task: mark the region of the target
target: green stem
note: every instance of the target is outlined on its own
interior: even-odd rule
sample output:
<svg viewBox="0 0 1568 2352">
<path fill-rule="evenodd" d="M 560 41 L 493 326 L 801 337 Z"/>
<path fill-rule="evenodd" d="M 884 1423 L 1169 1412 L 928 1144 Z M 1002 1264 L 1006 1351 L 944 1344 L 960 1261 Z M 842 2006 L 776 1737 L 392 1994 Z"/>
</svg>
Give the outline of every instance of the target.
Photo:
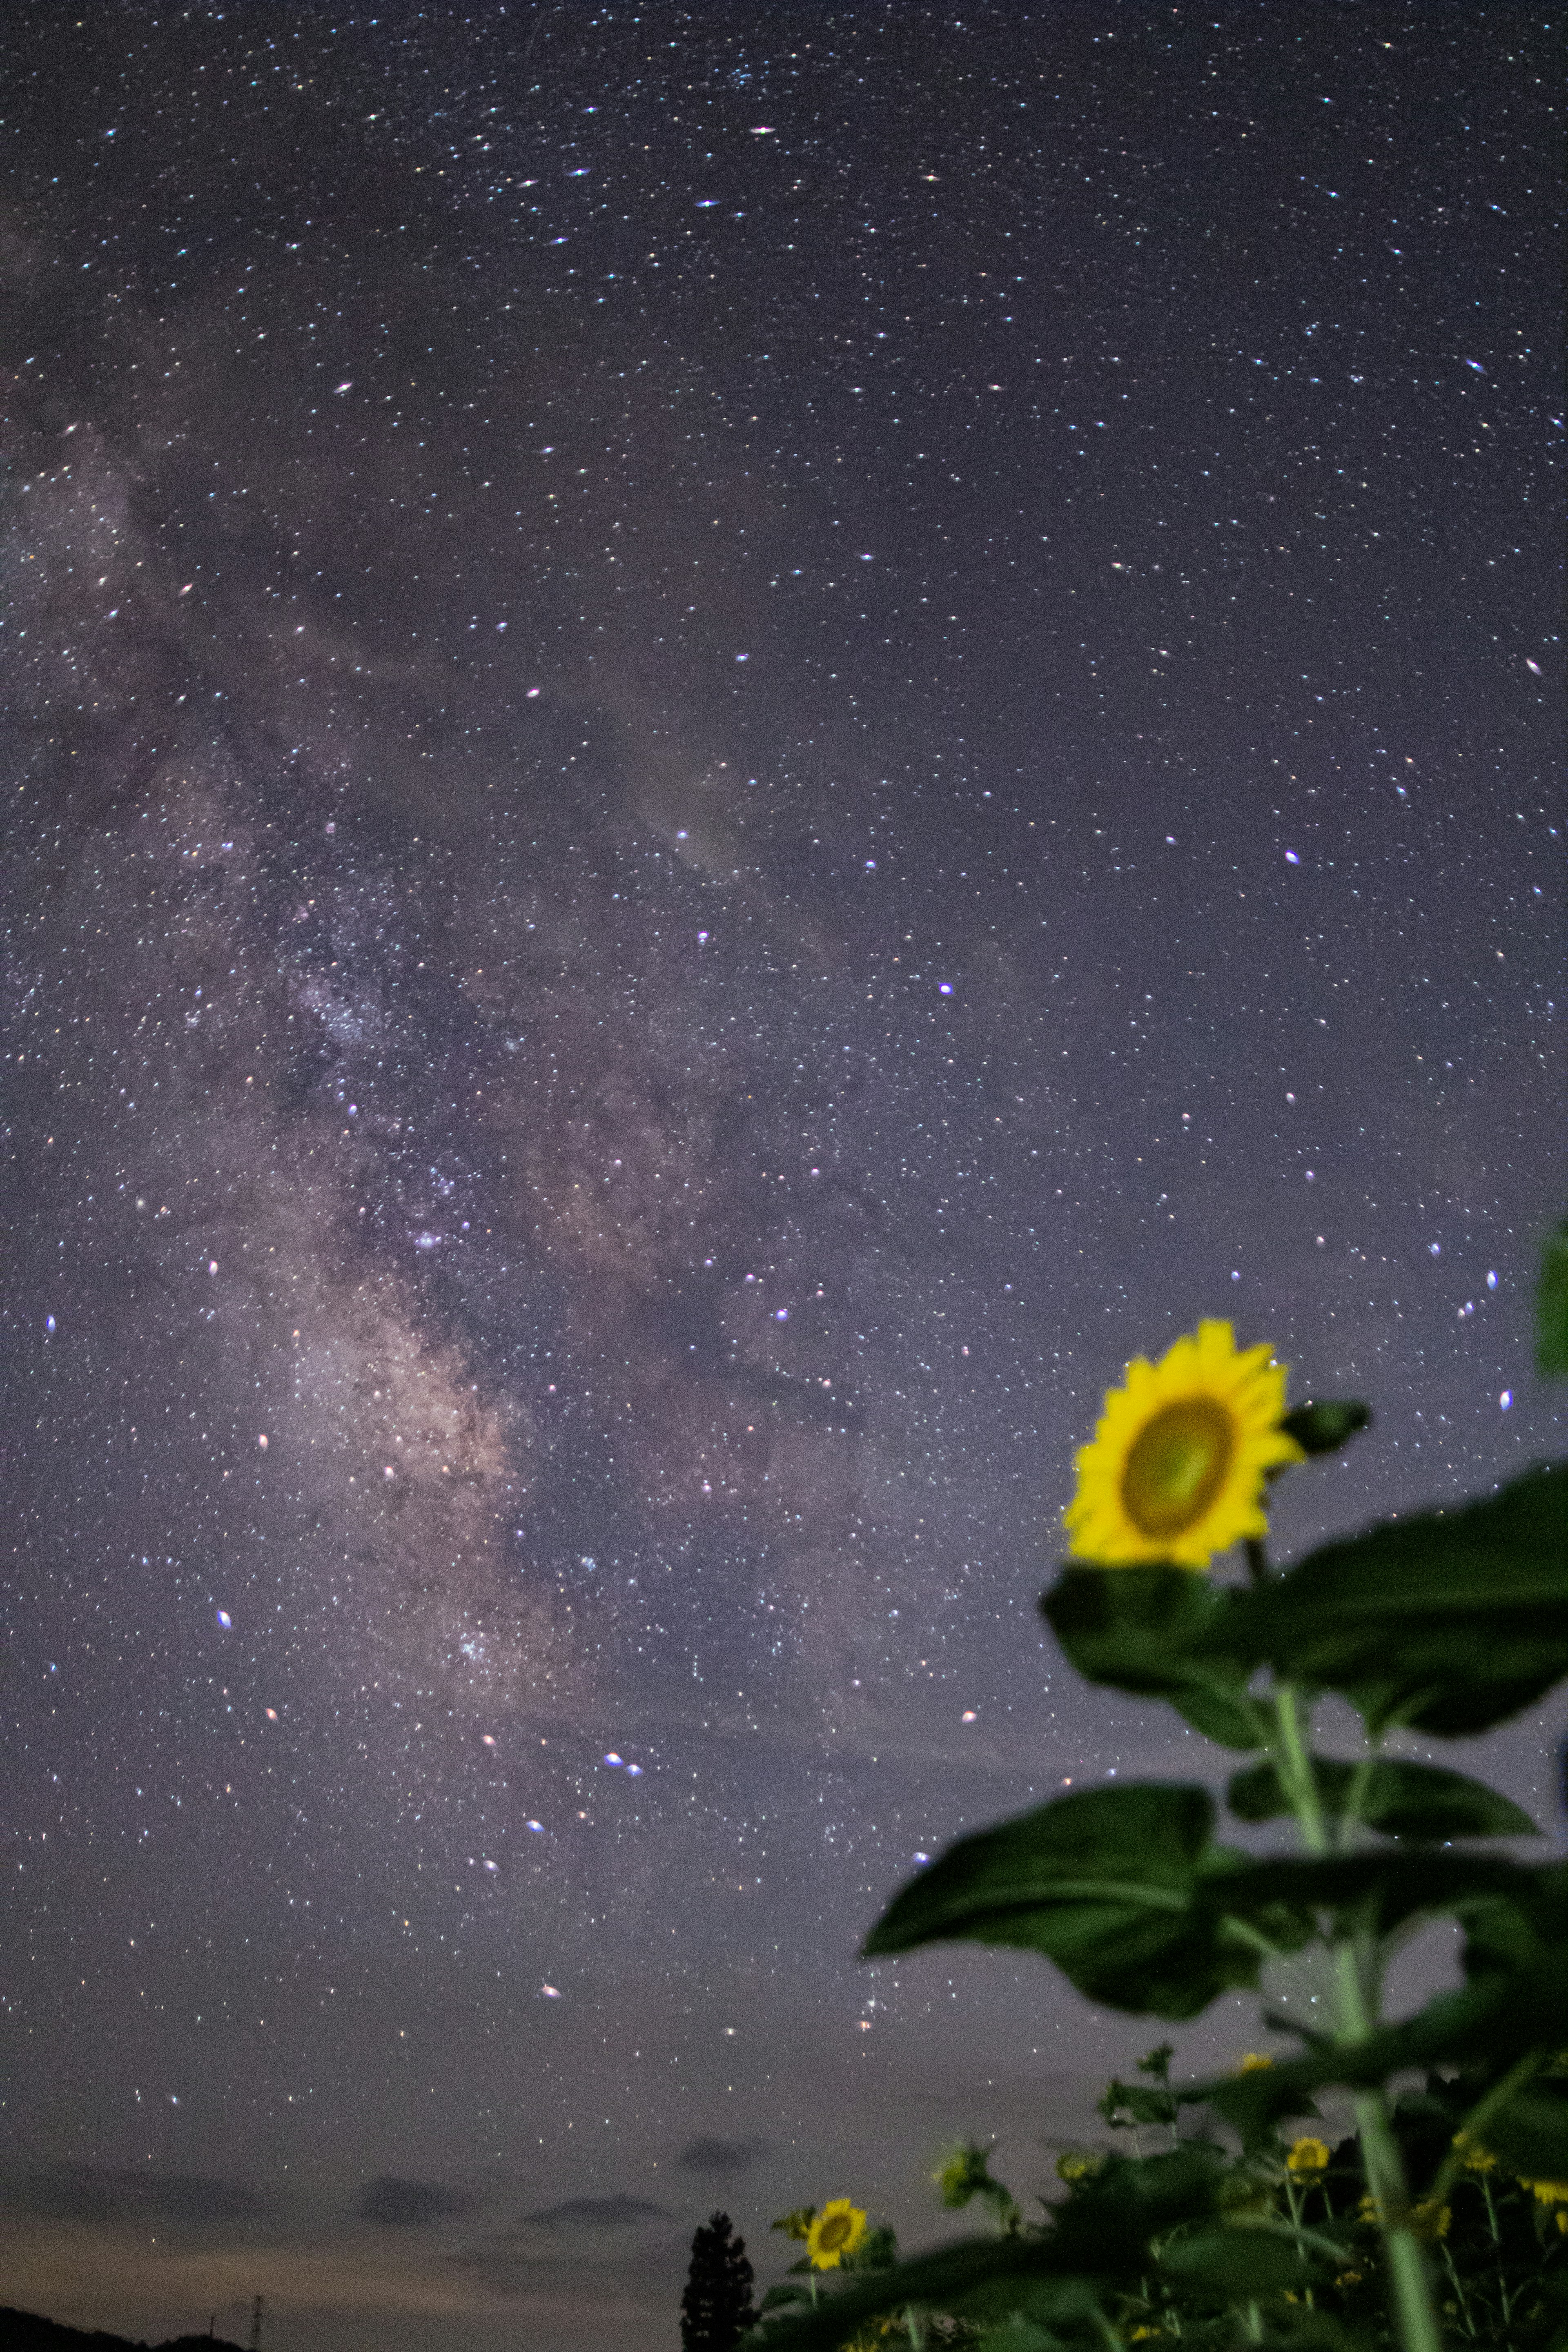
<svg viewBox="0 0 1568 2352">
<path fill-rule="evenodd" d="M 1270 2220 L 1251 2224 L 1249 2228 L 1258 2236 L 1268 2236 L 1287 2240 L 1301 2252 L 1316 2252 L 1342 2265 L 1346 2252 L 1344 2244 L 1338 2239 L 1328 2237 L 1303 2222 Z"/>
<path fill-rule="evenodd" d="M 1545 2051 L 1528 2052 L 1471 2109 L 1455 2139 L 1466 2138 L 1482 2153 L 1481 2129 L 1534 2074 L 1545 2060 Z M 1465 2157 L 1457 2145 L 1451 2148 L 1429 2193 L 1436 2202 L 1442 2203 L 1465 2166 Z M 1487 2190 L 1489 2210 L 1491 2204 L 1490 2192 Z M 1496 2239 L 1495 2216 L 1492 2233 Z"/>
<path fill-rule="evenodd" d="M 925 2342 L 923 2327 L 919 2315 L 914 2306 L 906 2306 L 905 2317 L 910 2343 L 913 2352 L 923 2352 Z"/>
<path fill-rule="evenodd" d="M 1274 1703 L 1276 1761 L 1280 1781 L 1300 1826 L 1303 1843 L 1312 1854 L 1325 1854 L 1330 1851 L 1331 1838 L 1301 1723 L 1299 1694 L 1291 1684 L 1282 1682 L 1276 1686 Z"/>
<path fill-rule="evenodd" d="M 1345 1800 L 1338 1825 L 1339 1843 L 1342 1850 L 1349 1850 L 1355 1829 L 1360 1825 L 1362 1809 L 1380 1759 L 1375 1749 L 1360 1761 L 1347 1789 Z"/>
<path fill-rule="evenodd" d="M 1309 2240 L 1316 2243 L 1315 2234 L 1306 2229 L 1303 2220 L 1303 2200 L 1288 2171 L 1284 2183 L 1294 2237 L 1302 2266 L 1306 2268 L 1308 2258 L 1307 2247 Z M 1315 2308 L 1313 2291 L 1309 2287 L 1304 2290 L 1304 2299 L 1308 2307 Z"/>
<path fill-rule="evenodd" d="M 1092 2305 L 1092 2318 L 1110 2352 L 1125 2352 L 1122 2338 L 1111 2324 L 1097 2299 Z"/>
<path fill-rule="evenodd" d="M 1265 1958 L 1277 1959 L 1282 1957 L 1280 1948 L 1250 1922 L 1229 1916 L 1223 1921 L 1223 1931 L 1226 1939 L 1233 1943 L 1247 1946 Z"/>
<path fill-rule="evenodd" d="M 1455 2294 L 1459 2314 L 1467 2334 L 1473 2341 L 1476 2337 L 1477 2331 L 1462 2280 L 1447 2244 L 1442 2247 L 1443 2261 Z"/>
<path fill-rule="evenodd" d="M 1363 2171 L 1384 2240 L 1385 2266 L 1403 2352 L 1441 2352 L 1441 2337 L 1424 2252 L 1409 2223 L 1409 2197 L 1403 2159 L 1381 2089 L 1357 2093 L 1354 2106 Z M 1302 1724 L 1299 1693 L 1289 1683 L 1279 1683 L 1274 1693 L 1277 1768 L 1308 1852 L 1321 1855 L 1332 1851 L 1333 1836 L 1325 1816 Z M 1368 2040 L 1377 2025 L 1376 1948 L 1363 1937 L 1334 1943 L 1338 2043 L 1343 2047 Z M 1261 1547 L 1247 1548 L 1255 1581 L 1268 1574 Z"/>
<path fill-rule="evenodd" d="M 1494 2265 L 1498 2287 L 1499 2306 L 1505 2330 L 1511 2326 L 1511 2304 L 1503 2266 L 1500 2233 L 1499 2229 L 1496 2205 L 1489 2179 L 1483 2174 L 1480 2180 L 1487 2208 L 1494 2254 Z"/>
<path fill-rule="evenodd" d="M 1409 2225 L 1408 2193 L 1402 2155 L 1395 2139 L 1382 2091 L 1358 2093 L 1353 2105 L 1361 2142 L 1363 2171 L 1383 2236 L 1387 2273 L 1404 2352 L 1441 2352 L 1441 2338 L 1423 2248 Z M 1342 2035 L 1343 2041 L 1363 2036 Z"/>
</svg>

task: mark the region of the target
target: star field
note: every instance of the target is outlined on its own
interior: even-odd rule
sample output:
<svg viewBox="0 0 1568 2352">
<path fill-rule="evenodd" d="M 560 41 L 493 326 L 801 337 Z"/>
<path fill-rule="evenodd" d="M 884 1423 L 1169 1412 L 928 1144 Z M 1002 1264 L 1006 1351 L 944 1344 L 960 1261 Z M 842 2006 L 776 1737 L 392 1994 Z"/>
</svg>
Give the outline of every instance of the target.
<svg viewBox="0 0 1568 2352">
<path fill-rule="evenodd" d="M 1220 1769 L 1193 1735 L 1072 1680 L 1037 1614 L 1079 1445 L 1125 1360 L 1217 1313 L 1291 1365 L 1291 1393 L 1369 1397 L 1373 1433 L 1279 1490 L 1279 1547 L 1487 1486 L 1561 1446 L 1560 1405 L 1530 1371 L 1530 1290 L 1559 1193 L 1555 1044 L 1562 921 L 1555 41 L 1531 10 L 663 6 L 89 5 L 16 26 L 4 70 L 6 405 L 5 1355 L 12 1884 L 0 2301 L 131 2334 L 241 2326 L 263 2293 L 272 2347 L 671 2344 L 690 2230 L 722 2203 L 771 2278 L 773 2214 L 849 2190 L 916 2241 L 940 2233 L 928 2174 L 954 2133 L 994 2136 L 1020 2189 L 1139 2035 L 1039 1970 L 971 1951 L 860 1969 L 857 1943 L 900 1877 L 960 1830 L 1102 1775 Z M 1542 1724 L 1489 1743 L 1489 1769 L 1555 1831 Z M 1251 2011 L 1226 2001 L 1192 2040 L 1227 2052 Z"/>
</svg>

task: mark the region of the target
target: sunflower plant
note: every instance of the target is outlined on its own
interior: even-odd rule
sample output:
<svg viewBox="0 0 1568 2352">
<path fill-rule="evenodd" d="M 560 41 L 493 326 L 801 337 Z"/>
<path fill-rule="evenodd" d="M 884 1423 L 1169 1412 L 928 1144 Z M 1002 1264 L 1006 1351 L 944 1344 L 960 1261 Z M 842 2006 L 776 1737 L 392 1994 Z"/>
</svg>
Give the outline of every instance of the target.
<svg viewBox="0 0 1568 2352">
<path fill-rule="evenodd" d="M 1384 2343 L 1390 2332 L 1379 2280 L 1379 2215 L 1365 2185 L 1359 2139 L 1261 2127 L 1226 2149 L 1206 2129 L 1190 2130 L 1192 2092 L 1171 2083 L 1169 2042 L 1137 2062 L 1141 2082 L 1112 2081 L 1096 2110 L 1112 2135 L 1129 2134 L 1139 2152 L 1130 2159 L 1107 2147 L 1063 2149 L 1054 2166 L 1061 2191 L 1032 2220 L 990 2170 L 989 2151 L 969 2142 L 952 2152 L 934 2179 L 946 2207 L 984 2200 L 1009 2241 L 987 2266 L 972 2245 L 899 2266 L 891 2231 L 867 2231 L 870 2263 L 847 2262 L 833 2301 L 814 2324 L 816 2340 L 860 2352 L 1053 2352 L 1089 2336 L 1100 2345 L 1183 2347 L 1183 2352 L 1229 2352 L 1240 2342 L 1309 2349 Z M 1484 2094 L 1484 2070 L 1462 2069 L 1398 2098 L 1389 2118 L 1408 2172 L 1439 2189 L 1412 2208 L 1411 2224 L 1428 2254 L 1444 2335 L 1460 2345 L 1508 2347 L 1508 2352 L 1561 2352 L 1568 2310 L 1568 2182 L 1518 2176 L 1461 2125 Z M 805 2261 L 766 2296 L 754 2339 L 757 2352 L 800 2343 L 790 2315 L 807 2301 Z M 773 2225 L 804 2240 L 816 2210 L 807 2207 Z M 926 2301 L 889 2306 L 889 2293 L 920 2280 Z M 1260 2072 L 1271 2062 L 1251 2053 L 1237 2074 Z M 1568 2059 L 1548 2061 L 1547 2078 L 1568 2077 Z M 1069 2250 L 1079 2274 L 1064 2277 L 1060 2257 Z"/>
<path fill-rule="evenodd" d="M 872 2226 L 867 2210 L 841 2196 L 818 2208 L 811 2204 L 795 2209 L 772 2221 L 770 2229 L 802 2245 L 805 2250 L 784 2278 L 767 2290 L 759 2307 L 757 2344 L 771 2344 L 782 2314 L 786 2326 L 790 2315 L 804 2307 L 817 2309 L 822 2273 L 879 2275 L 895 2267 L 897 2239 L 890 2228 Z M 862 2328 L 841 2339 L 847 2352 L 872 2352 L 872 2348 L 909 2343 L 920 2352 L 928 2341 L 920 2314 L 879 2313 Z"/>
<path fill-rule="evenodd" d="M 1108 1396 L 1063 1517 L 1068 1555 L 1040 1606 L 1068 1659 L 1089 1682 L 1163 1703 L 1235 1758 L 1225 1801 L 1242 1823 L 1289 1822 L 1291 1843 L 1271 1855 L 1223 1842 L 1215 1794 L 1202 1782 L 1148 1780 L 1072 1793 L 959 1841 L 897 1895 L 865 1942 L 865 1957 L 884 1959 L 952 1938 L 1037 1950 L 1088 1998 L 1127 2013 L 1183 2021 L 1309 1947 L 1327 1953 L 1333 1995 L 1325 2032 L 1268 2016 L 1289 2046 L 1221 2080 L 1173 2088 L 1165 2071 L 1146 2087 L 1115 2084 L 1114 2124 L 1158 2116 L 1173 2127 L 1168 2148 L 1086 2168 L 1046 2223 L 937 2252 L 836 2292 L 775 2339 L 794 2352 L 847 2342 L 874 2310 L 935 2308 L 984 2322 L 991 2352 L 1128 2342 L 1172 2329 L 1152 2317 L 1124 2326 L 1135 2277 L 1151 2312 L 1177 2288 L 1216 2295 L 1247 2341 L 1390 2341 L 1408 2352 L 1439 2352 L 1447 2341 L 1524 2341 L 1510 2319 L 1490 2336 L 1448 2279 L 1447 2217 L 1485 2200 L 1461 2151 L 1483 2145 L 1513 2179 L 1515 2204 L 1568 2177 L 1568 1867 L 1518 1859 L 1510 1845 L 1538 1828 L 1512 1801 L 1467 1774 L 1387 1752 L 1391 1734 L 1475 1737 L 1536 1704 L 1568 1674 L 1568 1464 L 1538 1467 L 1474 1503 L 1384 1521 L 1280 1568 L 1268 1555 L 1268 1497 L 1275 1480 L 1349 1444 L 1372 1419 L 1359 1401 L 1288 1402 L 1288 1373 L 1266 1343 L 1238 1348 L 1230 1324 L 1212 1319 L 1152 1362 L 1139 1358 Z M 1447 1917 L 1462 1927 L 1462 1983 L 1397 2022 L 1383 2013 L 1392 1953 L 1422 1924 Z M 1540 1365 L 1568 1368 L 1561 1241 L 1542 1281 Z M 1358 1755 L 1327 1755 L 1314 1736 L 1317 1702 L 1329 1694 L 1354 1708 L 1365 1734 Z M 1349 2095 L 1356 2129 L 1344 2148 L 1282 2124 L 1314 2121 L 1324 2088 Z M 1411 2126 L 1392 2089 L 1420 2072 L 1448 2127 L 1436 2143 Z M 1173 2125 L 1187 2105 L 1231 2130 L 1241 2154 Z M 1568 2294 L 1549 2336 L 1568 2344 Z"/>
</svg>

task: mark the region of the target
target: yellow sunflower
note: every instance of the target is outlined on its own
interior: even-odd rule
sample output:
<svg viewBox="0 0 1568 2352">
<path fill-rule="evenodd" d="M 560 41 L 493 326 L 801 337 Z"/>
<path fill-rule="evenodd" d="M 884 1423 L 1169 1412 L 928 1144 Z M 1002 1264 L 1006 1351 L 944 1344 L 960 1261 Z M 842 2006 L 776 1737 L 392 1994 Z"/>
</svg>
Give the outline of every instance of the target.
<svg viewBox="0 0 1568 2352">
<path fill-rule="evenodd" d="M 1304 1458 L 1301 1447 L 1282 1429 L 1287 1375 L 1266 1343 L 1238 1351 L 1230 1323 L 1211 1318 L 1175 1341 L 1157 1365 L 1139 1357 L 1127 1367 L 1126 1386 L 1110 1392 L 1092 1442 L 1077 1454 L 1078 1489 L 1064 1516 L 1073 1556 L 1108 1567 L 1166 1563 L 1201 1571 L 1215 1555 L 1239 1539 L 1267 1533 L 1261 1496 L 1268 1472 Z"/>
<path fill-rule="evenodd" d="M 811 2223 L 807 2240 L 807 2255 L 814 2268 L 824 2270 L 837 2267 L 846 2254 L 854 2252 L 867 2231 L 867 2211 L 855 2208 L 847 2198 L 829 2200 Z"/>
</svg>

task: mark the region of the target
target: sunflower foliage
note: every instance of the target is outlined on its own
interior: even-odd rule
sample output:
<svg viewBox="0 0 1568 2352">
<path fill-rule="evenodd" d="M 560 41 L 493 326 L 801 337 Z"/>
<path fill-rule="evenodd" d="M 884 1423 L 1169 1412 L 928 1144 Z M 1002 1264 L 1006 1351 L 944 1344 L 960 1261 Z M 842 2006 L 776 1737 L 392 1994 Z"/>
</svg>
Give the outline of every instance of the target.
<svg viewBox="0 0 1568 2352">
<path fill-rule="evenodd" d="M 792 2335 L 792 2322 L 819 2318 L 827 2307 L 819 2303 L 823 2270 L 833 2271 L 837 2291 L 830 2306 L 837 2326 L 848 2294 L 858 2294 L 861 2303 L 884 2301 L 883 2283 L 898 2265 L 897 2233 L 886 2226 L 869 2226 L 867 2215 L 845 2200 L 835 2200 L 820 2211 L 814 2205 L 798 2208 L 771 2222 L 772 2231 L 801 2243 L 806 2250 L 762 2299 L 756 2328 L 745 2343 L 760 2352 Z M 930 2347 L 930 2352 L 965 2352 L 979 2343 L 980 2330 L 949 2315 L 911 2311 L 906 2307 L 868 2309 L 859 2325 L 831 2337 L 847 2352 L 898 2352 L 900 2347 Z M 833 2247 L 823 2261 L 822 2223 L 837 2213 L 853 2217 L 850 2228 L 842 2233 L 843 2250 Z M 978 2192 L 1013 2200 L 986 2173 Z M 964 2149 L 960 2156 L 970 2158 L 984 2158 L 979 2150 Z M 943 2202 L 955 2201 L 944 2188 Z"/>
<path fill-rule="evenodd" d="M 964 2352 L 1057 2352 L 1057 2347 L 1151 2344 L 1210 2352 L 1257 2343 L 1285 2352 L 1342 2352 L 1391 2340 L 1381 2273 L 1380 2218 L 1366 2189 L 1359 2137 L 1261 2126 L 1240 2147 L 1194 2090 L 1171 2084 L 1169 2042 L 1138 2063 L 1144 2083 L 1111 2082 L 1096 2110 L 1112 2133 L 1127 2133 L 1140 2152 L 1130 2156 L 1112 2147 L 1065 2150 L 1055 2162 L 1059 2191 L 1029 2220 L 973 2146 L 956 2150 L 936 2179 L 945 2206 L 962 2183 L 1007 2205 L 1006 2242 L 957 2247 L 900 2265 L 891 2231 L 867 2231 L 861 2257 L 847 2259 L 832 2296 L 812 2306 L 804 2258 L 768 2295 L 752 2346 L 759 2352 L 792 2347 L 964 2347 Z M 1441 2328 L 1453 2344 L 1553 2352 L 1568 2338 L 1568 2184 L 1512 2174 L 1464 2125 L 1496 2084 L 1484 2070 L 1462 2069 L 1430 2076 L 1394 2103 L 1389 2121 L 1409 2173 L 1439 2191 L 1411 2208 L 1411 2224 L 1432 2265 Z M 1551 2060 L 1542 2080 L 1568 2083 L 1568 2060 Z M 1253 2055 L 1237 2079 L 1268 2070 L 1270 2062 Z M 888 2302 L 919 2285 L 925 2301 Z"/>
<path fill-rule="evenodd" d="M 1510 1800 L 1467 1773 L 1390 1751 L 1395 1734 L 1473 1738 L 1537 1705 L 1568 1675 L 1568 1463 L 1538 1466 L 1475 1502 L 1384 1520 L 1278 1569 L 1265 1549 L 1272 1484 L 1353 1441 L 1372 1417 L 1356 1400 L 1286 1405 L 1286 1374 L 1266 1346 L 1237 1350 L 1228 1324 L 1209 1322 L 1110 1394 L 1065 1517 L 1071 1550 L 1040 1604 L 1067 1659 L 1089 1683 L 1164 1704 L 1232 1758 L 1225 1807 L 1237 1822 L 1287 1831 L 1275 1853 L 1228 1842 L 1216 1797 L 1204 1782 L 1151 1780 L 1078 1791 L 961 1839 L 898 1893 L 865 1942 L 865 1958 L 896 1958 L 938 1942 L 966 1940 L 1038 1952 L 1088 1999 L 1128 2014 L 1184 2022 L 1292 1954 L 1323 1953 L 1332 1990 L 1322 2029 L 1268 2015 L 1282 2045 L 1222 2080 L 1174 2086 L 1164 2044 L 1133 2084 L 1113 2084 L 1100 2113 L 1135 2146 L 1081 2166 L 1047 2217 L 862 2276 L 850 2270 L 766 2338 L 772 2352 L 826 2352 L 894 2317 L 921 2342 L 923 2312 L 979 2327 L 986 2352 L 1194 2336 L 1208 2344 L 1508 2345 L 1518 2352 L 1568 2345 L 1568 1866 L 1516 1851 L 1540 1826 Z M 1384 1983 L 1393 1953 L 1426 1925 L 1459 1927 L 1461 1982 L 1398 2021 L 1384 2016 Z M 1348 1703 L 1361 1720 L 1361 1752 L 1335 1757 L 1319 1748 L 1314 1715 L 1325 1696 Z M 1560 1245 L 1541 1295 L 1541 1367 L 1564 1366 Z M 1318 2119 L 1321 2095 L 1355 2124 L 1336 2144 L 1293 2127 Z M 1237 1546 L 1243 1574 L 1206 1573 Z"/>
</svg>

